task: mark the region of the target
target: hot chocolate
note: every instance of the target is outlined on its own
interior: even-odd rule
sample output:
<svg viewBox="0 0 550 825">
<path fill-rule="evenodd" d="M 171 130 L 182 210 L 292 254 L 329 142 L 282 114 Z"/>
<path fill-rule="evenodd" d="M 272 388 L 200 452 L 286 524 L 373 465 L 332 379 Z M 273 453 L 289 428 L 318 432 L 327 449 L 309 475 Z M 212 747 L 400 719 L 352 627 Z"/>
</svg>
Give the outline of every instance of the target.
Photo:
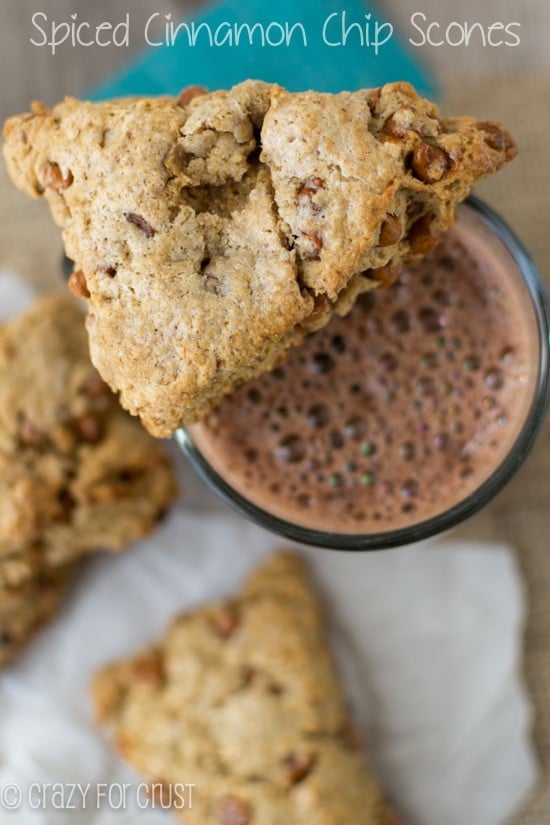
<svg viewBox="0 0 550 825">
<path fill-rule="evenodd" d="M 469 206 L 463 206 L 456 224 L 433 254 L 406 269 L 393 287 L 364 294 L 347 318 L 336 318 L 292 352 L 283 366 L 242 387 L 189 432 L 197 449 L 212 467 L 235 491 L 258 507 L 287 522 L 328 533 L 369 534 L 404 528 L 443 513 L 475 491 L 505 459 L 521 430 L 535 394 L 539 365 L 539 334 L 533 306 L 510 252 Z"/>
</svg>

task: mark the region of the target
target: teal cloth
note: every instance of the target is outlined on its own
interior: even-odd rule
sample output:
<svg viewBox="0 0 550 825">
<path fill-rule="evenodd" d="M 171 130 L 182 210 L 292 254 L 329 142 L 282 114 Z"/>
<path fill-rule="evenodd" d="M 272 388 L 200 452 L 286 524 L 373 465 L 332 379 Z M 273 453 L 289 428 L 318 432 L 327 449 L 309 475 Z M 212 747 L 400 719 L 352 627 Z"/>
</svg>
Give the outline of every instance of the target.
<svg viewBox="0 0 550 825">
<path fill-rule="evenodd" d="M 201 85 L 210 89 L 227 88 L 247 78 L 251 78 L 278 83 L 292 91 L 309 89 L 331 92 L 377 86 L 393 80 L 409 80 L 421 94 L 433 95 L 437 92 L 435 83 L 396 32 L 376 55 L 372 47 L 361 46 L 356 30 L 351 34 L 345 46 L 331 47 L 323 42 L 322 33 L 323 23 L 330 14 L 346 12 L 347 24 L 357 22 L 366 25 L 365 15 L 370 14 L 370 31 L 372 36 L 374 22 L 385 23 L 385 18 L 362 0 L 350 0 L 342 4 L 329 0 L 279 0 L 274 4 L 264 0 L 226 0 L 194 16 L 187 17 L 185 22 L 206 23 L 214 30 L 223 22 L 267 25 L 272 21 L 303 24 L 309 44 L 304 47 L 302 38 L 295 33 L 289 46 L 273 47 L 241 41 L 238 47 L 226 45 L 211 48 L 205 36 L 200 35 L 196 46 L 190 47 L 185 36 L 180 36 L 175 46 L 149 47 L 119 73 L 91 91 L 89 98 L 98 99 L 135 94 L 175 94 L 188 85 Z M 339 18 L 333 18 L 329 28 L 331 41 L 336 42 Z M 150 33 L 163 33 L 164 18 L 161 13 Z M 277 29 L 273 29 L 272 40 L 277 36 Z"/>
</svg>

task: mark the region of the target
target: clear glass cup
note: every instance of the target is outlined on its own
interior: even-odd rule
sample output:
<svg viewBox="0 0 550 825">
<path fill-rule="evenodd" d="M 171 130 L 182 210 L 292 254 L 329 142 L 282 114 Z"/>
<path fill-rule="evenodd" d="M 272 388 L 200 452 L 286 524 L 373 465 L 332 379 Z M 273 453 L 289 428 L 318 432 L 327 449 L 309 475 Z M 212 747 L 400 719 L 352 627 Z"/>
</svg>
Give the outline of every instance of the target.
<svg viewBox="0 0 550 825">
<path fill-rule="evenodd" d="M 175 437 L 180 447 L 198 474 L 221 499 L 244 516 L 273 532 L 300 543 L 318 547 L 354 551 L 376 550 L 397 547 L 421 541 L 451 529 L 484 507 L 510 480 L 524 461 L 533 444 L 547 412 L 550 398 L 549 362 L 550 348 L 550 308 L 542 280 L 534 264 L 521 243 L 503 220 L 489 207 L 477 198 L 472 197 L 460 208 L 468 210 L 493 237 L 507 258 L 512 272 L 517 273 L 517 282 L 524 292 L 538 331 L 538 367 L 531 398 L 523 424 L 507 455 L 472 493 L 436 516 L 398 529 L 360 534 L 338 533 L 312 529 L 280 518 L 253 503 L 238 492 L 211 466 L 194 444 L 192 434 L 186 429 L 178 430 Z"/>
</svg>

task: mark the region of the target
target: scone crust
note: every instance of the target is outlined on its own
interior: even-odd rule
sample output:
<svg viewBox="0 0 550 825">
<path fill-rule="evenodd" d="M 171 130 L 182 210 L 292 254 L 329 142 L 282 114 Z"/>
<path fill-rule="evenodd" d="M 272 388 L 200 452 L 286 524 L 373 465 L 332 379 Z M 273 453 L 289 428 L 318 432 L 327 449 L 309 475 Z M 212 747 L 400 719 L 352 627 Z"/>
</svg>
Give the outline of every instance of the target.
<svg viewBox="0 0 550 825">
<path fill-rule="evenodd" d="M 151 781 L 169 788 L 183 782 L 196 784 L 194 808 L 178 812 L 188 825 L 304 825 L 384 825 L 388 811 L 373 776 L 369 772 L 348 715 L 346 705 L 325 638 L 322 612 L 301 561 L 290 553 L 278 553 L 253 574 L 236 598 L 205 607 L 177 619 L 162 640 L 133 658 L 113 664 L 98 674 L 92 687 L 98 719 L 109 726 L 122 755 Z"/>
<path fill-rule="evenodd" d="M 151 531 L 176 494 L 175 478 L 163 448 L 123 410 L 90 362 L 83 315 L 75 300 L 65 296 L 49 296 L 38 300 L 26 313 L 0 329 L 0 583 L 15 584 L 52 565 L 63 565 L 97 549 L 119 550 Z"/>
<path fill-rule="evenodd" d="M 445 119 L 407 83 L 390 83 L 380 89 L 333 95 L 310 92 L 292 94 L 275 85 L 250 80 L 229 90 L 182 98 L 128 99 L 95 104 L 69 99 L 50 110 L 38 103 L 30 114 L 12 118 L 5 124 L 5 158 L 14 183 L 33 196 L 45 195 L 62 230 L 68 256 L 76 263 L 78 293 L 89 300 L 88 328 L 93 362 L 129 411 L 140 416 L 148 429 L 157 436 L 168 436 L 179 426 L 195 422 L 226 393 L 248 379 L 275 366 L 304 334 L 326 323 L 333 311 L 346 312 L 358 293 L 391 279 L 396 264 L 425 253 L 440 233 L 451 225 L 456 207 L 478 179 L 496 170 L 516 153 L 512 140 L 498 125 L 467 118 Z"/>
</svg>

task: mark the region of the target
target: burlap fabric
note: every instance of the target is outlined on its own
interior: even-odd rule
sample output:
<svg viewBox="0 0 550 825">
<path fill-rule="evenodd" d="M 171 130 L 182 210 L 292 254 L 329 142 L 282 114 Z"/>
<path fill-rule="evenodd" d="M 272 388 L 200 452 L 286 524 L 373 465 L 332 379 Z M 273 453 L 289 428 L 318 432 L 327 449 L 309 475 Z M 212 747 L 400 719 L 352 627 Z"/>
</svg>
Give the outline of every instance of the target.
<svg viewBox="0 0 550 825">
<path fill-rule="evenodd" d="M 542 781 L 525 808 L 513 821 L 514 825 L 547 825 L 550 821 L 550 427 L 547 422 L 536 446 L 518 475 L 488 507 L 459 530 L 460 534 L 473 538 L 491 537 L 508 541 L 516 548 L 525 579 L 528 596 L 529 612 L 525 636 L 525 676 L 535 705 L 536 717 L 534 736 L 541 763 Z M 498 175 L 480 185 L 477 192 L 502 214 L 526 245 L 550 288 L 550 143 L 548 137 L 550 129 L 550 76 L 535 77 L 531 74 L 522 78 L 487 78 L 454 85 L 447 89 L 444 109 L 449 112 L 467 112 L 484 118 L 502 119 L 518 142 L 520 153 L 516 160 Z"/>
</svg>

